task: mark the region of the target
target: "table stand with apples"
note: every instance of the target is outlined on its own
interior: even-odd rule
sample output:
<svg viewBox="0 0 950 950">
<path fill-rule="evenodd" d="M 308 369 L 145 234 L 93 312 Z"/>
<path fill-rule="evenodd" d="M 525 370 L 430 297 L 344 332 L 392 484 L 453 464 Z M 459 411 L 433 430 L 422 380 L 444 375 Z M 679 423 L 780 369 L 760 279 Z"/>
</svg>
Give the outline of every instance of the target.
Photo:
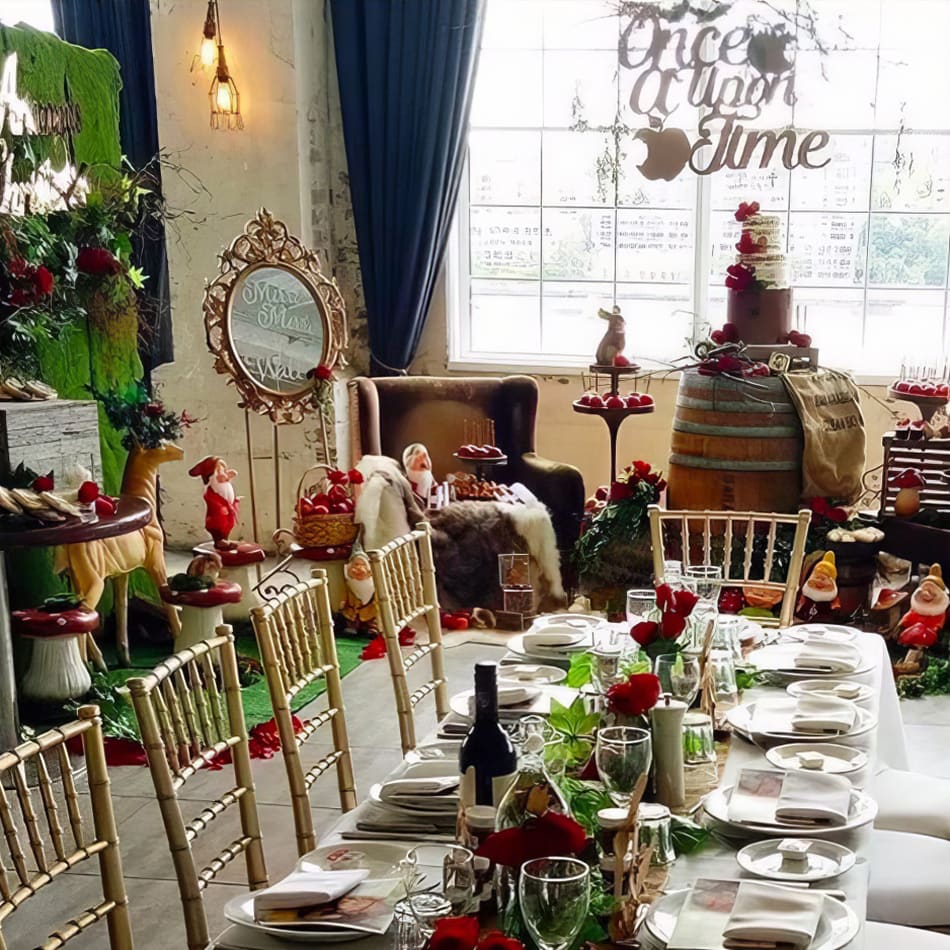
<svg viewBox="0 0 950 950">
<path fill-rule="evenodd" d="M 928 379 L 901 379 L 892 384 L 888 390 L 888 395 L 895 400 L 914 403 L 920 411 L 922 423 L 929 423 L 937 411 L 945 407 L 950 399 L 950 385 L 946 380 Z"/>
<path fill-rule="evenodd" d="M 621 425 L 626 418 L 632 415 L 653 413 L 655 407 L 652 395 L 634 392 L 628 395 L 620 395 L 620 377 L 638 373 L 639 367 L 635 365 L 605 365 L 593 364 L 589 367 L 592 375 L 592 385 L 596 386 L 596 381 L 599 376 L 606 375 L 610 377 L 609 388 L 607 393 L 586 392 L 571 404 L 574 412 L 599 416 L 606 422 L 610 440 L 610 473 L 611 481 L 615 480 L 617 471 L 616 454 L 617 436 Z"/>
</svg>

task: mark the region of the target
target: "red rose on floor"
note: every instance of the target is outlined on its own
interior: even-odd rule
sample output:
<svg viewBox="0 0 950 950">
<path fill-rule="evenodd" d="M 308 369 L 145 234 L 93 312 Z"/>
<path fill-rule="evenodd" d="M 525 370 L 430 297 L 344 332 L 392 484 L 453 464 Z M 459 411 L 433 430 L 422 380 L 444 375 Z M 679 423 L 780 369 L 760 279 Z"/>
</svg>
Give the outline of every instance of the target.
<svg viewBox="0 0 950 950">
<path fill-rule="evenodd" d="M 78 501 L 82 504 L 90 504 L 96 500 L 100 494 L 99 486 L 94 481 L 85 481 L 80 486 L 77 493 Z"/>
<path fill-rule="evenodd" d="M 91 275 L 116 275 L 121 269 L 121 264 L 110 251 L 104 248 L 84 247 L 79 250 L 76 260 L 76 267 L 80 272 Z"/>
<path fill-rule="evenodd" d="M 34 491 L 41 492 L 54 490 L 54 481 L 53 472 L 49 472 L 48 474 L 36 477 L 31 486 Z"/>
<path fill-rule="evenodd" d="M 627 681 L 611 686 L 606 693 L 608 711 L 631 716 L 639 716 L 644 714 L 655 706 L 662 692 L 659 679 L 652 673 L 632 674 Z"/>
<path fill-rule="evenodd" d="M 381 634 L 377 634 L 363 649 L 360 656 L 362 660 L 367 660 L 381 658 L 386 655 L 386 647 L 384 639 Z"/>
<path fill-rule="evenodd" d="M 494 930 L 487 933 L 482 937 L 477 946 L 477 950 L 524 950 L 523 943 L 515 938 L 509 937 L 500 931 Z"/>
<path fill-rule="evenodd" d="M 659 625 L 653 621 L 642 621 L 631 626 L 630 634 L 631 638 L 640 646 L 645 648 L 656 639 L 659 633 Z"/>
<path fill-rule="evenodd" d="M 429 950 L 472 950 L 478 941 L 479 925 L 477 918 L 473 917 L 447 917 L 437 920 L 433 934 L 429 940 Z"/>
<path fill-rule="evenodd" d="M 477 851 L 477 856 L 486 857 L 498 864 L 510 867 L 520 867 L 525 861 L 556 855 L 574 855 L 583 850 L 586 844 L 586 832 L 577 822 L 567 816 L 549 811 L 537 818 L 531 819 L 521 826 L 496 832 L 487 837 Z"/>
<path fill-rule="evenodd" d="M 414 644 L 416 635 L 414 630 L 407 626 L 398 632 L 398 641 L 401 646 L 411 646 Z"/>
<path fill-rule="evenodd" d="M 43 265 L 37 267 L 32 278 L 36 294 L 40 297 L 46 296 L 52 293 L 54 282 L 53 274 Z"/>
</svg>

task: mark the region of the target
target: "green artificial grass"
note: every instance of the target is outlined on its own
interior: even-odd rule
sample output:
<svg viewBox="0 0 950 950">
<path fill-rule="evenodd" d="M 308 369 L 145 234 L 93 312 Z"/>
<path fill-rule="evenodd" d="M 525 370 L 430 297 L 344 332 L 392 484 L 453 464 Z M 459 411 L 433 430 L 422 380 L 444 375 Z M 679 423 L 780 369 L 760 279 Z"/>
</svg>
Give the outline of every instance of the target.
<svg viewBox="0 0 950 950">
<path fill-rule="evenodd" d="M 252 660 L 259 664 L 260 658 L 254 634 L 236 635 L 236 646 L 243 682 L 252 677 L 254 681 L 243 687 L 241 692 L 246 725 L 250 729 L 273 718 L 273 714 L 267 684 L 262 671 L 256 677 L 248 675 L 248 664 L 241 660 Z M 115 660 L 114 650 L 106 644 L 102 644 L 104 655 L 109 668 L 108 679 L 115 685 L 122 685 L 130 678 L 145 674 L 169 655 L 170 646 L 147 644 L 137 644 L 132 647 L 133 668 L 114 668 Z M 345 676 L 360 664 L 360 654 L 367 641 L 360 639 L 344 637 L 336 640 L 338 658 L 341 676 Z M 325 691 L 325 681 L 319 680 L 300 691 L 292 703 L 292 711 L 297 712 Z"/>
</svg>

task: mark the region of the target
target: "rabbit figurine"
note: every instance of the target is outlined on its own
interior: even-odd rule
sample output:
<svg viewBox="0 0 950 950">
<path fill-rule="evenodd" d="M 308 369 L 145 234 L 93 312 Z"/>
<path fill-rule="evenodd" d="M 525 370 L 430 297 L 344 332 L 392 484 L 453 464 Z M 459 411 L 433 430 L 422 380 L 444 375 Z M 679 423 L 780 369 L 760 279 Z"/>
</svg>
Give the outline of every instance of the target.
<svg viewBox="0 0 950 950">
<path fill-rule="evenodd" d="M 597 315 L 608 322 L 608 329 L 596 348 L 595 363 L 600 366 L 609 366 L 614 364 L 614 359 L 623 352 L 625 345 L 625 322 L 619 307 L 615 305 L 610 312 L 600 308 Z"/>
</svg>

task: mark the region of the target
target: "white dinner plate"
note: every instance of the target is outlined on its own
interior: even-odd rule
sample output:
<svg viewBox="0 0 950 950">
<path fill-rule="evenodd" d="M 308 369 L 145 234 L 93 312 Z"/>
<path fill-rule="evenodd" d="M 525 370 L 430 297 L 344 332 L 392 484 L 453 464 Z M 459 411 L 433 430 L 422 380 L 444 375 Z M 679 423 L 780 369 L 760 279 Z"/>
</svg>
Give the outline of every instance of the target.
<svg viewBox="0 0 950 950">
<path fill-rule="evenodd" d="M 553 666 L 516 662 L 504 661 L 498 665 L 498 678 L 526 685 L 549 685 L 561 683 L 567 677 L 567 671 Z"/>
<path fill-rule="evenodd" d="M 589 631 L 598 625 L 605 622 L 604 617 L 599 615 L 565 612 L 546 614 L 536 618 L 531 627 L 531 632 L 539 632 L 550 626 L 568 626 L 575 627 L 583 632 Z"/>
<path fill-rule="evenodd" d="M 772 837 L 789 837 L 820 838 L 831 837 L 860 828 L 872 822 L 877 813 L 877 803 L 866 794 L 856 789 L 852 789 L 849 816 L 845 823 L 838 825 L 797 825 L 791 822 L 776 823 L 734 822 L 729 819 L 728 808 L 734 785 L 716 788 L 703 799 L 703 808 L 710 817 L 734 830 L 749 834 L 760 834 Z"/>
<path fill-rule="evenodd" d="M 749 659 L 760 671 L 778 674 L 787 679 L 807 679 L 826 678 L 839 680 L 864 674 L 874 669 L 874 661 L 859 652 L 859 659 L 856 669 L 852 671 L 824 671 L 808 668 L 795 668 L 794 659 L 802 647 L 802 642 L 796 640 L 768 645 L 750 654 Z"/>
<path fill-rule="evenodd" d="M 443 818 L 447 815 L 455 814 L 458 809 L 458 791 L 440 796 L 436 801 L 436 796 L 426 796 L 426 804 L 418 803 L 416 799 L 397 802 L 391 801 L 383 801 L 381 797 L 382 783 L 376 783 L 369 788 L 369 800 L 394 814 L 411 815 L 415 818 Z M 422 796 L 418 799 L 421 803 Z"/>
<path fill-rule="evenodd" d="M 536 689 L 532 698 L 516 705 L 506 706 L 499 705 L 499 718 L 504 722 L 514 721 L 528 715 L 539 716 L 546 716 L 550 714 L 551 700 L 556 698 L 562 705 L 569 706 L 577 697 L 578 691 L 570 687 L 558 686 L 550 686 Z M 450 710 L 467 722 L 471 721 L 470 707 L 469 703 L 474 691 L 468 690 L 454 695 L 450 699 Z"/>
<path fill-rule="evenodd" d="M 846 903 L 826 897 L 823 904 L 821 917 L 815 936 L 808 950 L 837 950 L 848 945 L 860 931 L 860 922 L 852 909 Z M 645 919 L 645 926 L 665 946 L 671 939 L 678 915 L 690 892 L 689 888 L 669 893 L 652 903 Z"/>
<path fill-rule="evenodd" d="M 877 719 L 870 711 L 855 705 L 855 722 L 851 729 L 842 733 L 809 733 L 793 729 L 791 725 L 791 713 L 795 706 L 794 698 L 784 697 L 764 700 L 771 705 L 780 706 L 787 702 L 789 713 L 789 729 L 759 732 L 754 732 L 752 728 L 753 716 L 757 703 L 751 702 L 734 707 L 725 712 L 725 718 L 739 735 L 752 742 L 757 737 L 790 741 L 798 740 L 819 743 L 843 739 L 851 739 L 865 734 L 877 725 Z"/>
<path fill-rule="evenodd" d="M 874 691 L 869 685 L 854 683 L 841 679 L 834 680 L 828 679 L 808 679 L 806 680 L 798 680 L 787 685 L 786 691 L 789 695 L 796 696 L 812 694 L 848 699 L 857 704 L 866 703 L 874 697 Z M 859 687 L 859 692 L 855 697 L 845 696 L 838 696 L 834 691 L 837 685 L 845 685 Z"/>
<path fill-rule="evenodd" d="M 240 925 L 249 929 L 278 939 L 283 942 L 302 944 L 332 943 L 349 942 L 372 936 L 364 931 L 319 928 L 315 927 L 311 929 L 271 926 L 257 922 L 254 918 L 253 909 L 254 893 L 245 893 L 233 898 L 225 905 L 224 912 L 225 918 L 231 923 Z"/>
<path fill-rule="evenodd" d="M 783 856 L 778 850 L 781 839 L 768 839 L 748 844 L 735 855 L 739 866 L 753 875 L 770 880 L 785 881 L 814 882 L 834 877 L 846 872 L 855 865 L 856 855 L 848 848 L 833 841 L 810 840 L 806 863 L 801 866 L 801 870 L 792 870 L 788 864 L 783 866 Z"/>
<path fill-rule="evenodd" d="M 818 640 L 823 639 L 833 642 L 849 642 L 854 640 L 858 634 L 856 629 L 842 625 L 832 624 L 811 623 L 792 626 L 785 628 L 781 631 L 783 638 L 798 640 L 813 639 Z"/>
<path fill-rule="evenodd" d="M 535 707 L 542 692 L 539 688 L 526 686 L 522 684 L 512 684 L 524 692 L 517 702 L 506 701 L 503 694 L 502 686 L 506 685 L 502 679 L 498 681 L 498 707 L 499 713 L 513 714 L 523 709 L 525 714 L 537 714 Z M 472 715 L 472 704 L 475 694 L 474 690 L 467 690 L 454 695 L 450 699 L 450 709 L 458 715 L 470 719 Z"/>
<path fill-rule="evenodd" d="M 366 880 L 375 880 L 400 877 L 399 862 L 405 858 L 411 845 L 372 841 L 360 841 L 319 847 L 300 858 L 297 864 L 297 869 L 312 871 L 326 871 L 367 869 L 369 873 Z"/>
<path fill-rule="evenodd" d="M 593 628 L 580 634 L 574 643 L 561 647 L 547 647 L 535 646 L 530 649 L 526 648 L 524 643 L 525 633 L 517 634 L 507 642 L 507 647 L 510 652 L 516 655 L 540 660 L 567 662 L 573 654 L 589 650 L 593 645 Z M 545 630 L 532 630 L 531 633 L 543 633 Z"/>
<path fill-rule="evenodd" d="M 773 765 L 784 770 L 819 771 L 832 774 L 846 774 L 858 771 L 866 767 L 869 760 L 867 753 L 861 750 L 831 743 L 811 742 L 797 742 L 775 746 L 766 751 L 766 758 Z M 823 756 L 824 761 L 821 769 L 812 770 L 803 768 L 797 756 L 802 752 L 817 752 Z"/>
</svg>

